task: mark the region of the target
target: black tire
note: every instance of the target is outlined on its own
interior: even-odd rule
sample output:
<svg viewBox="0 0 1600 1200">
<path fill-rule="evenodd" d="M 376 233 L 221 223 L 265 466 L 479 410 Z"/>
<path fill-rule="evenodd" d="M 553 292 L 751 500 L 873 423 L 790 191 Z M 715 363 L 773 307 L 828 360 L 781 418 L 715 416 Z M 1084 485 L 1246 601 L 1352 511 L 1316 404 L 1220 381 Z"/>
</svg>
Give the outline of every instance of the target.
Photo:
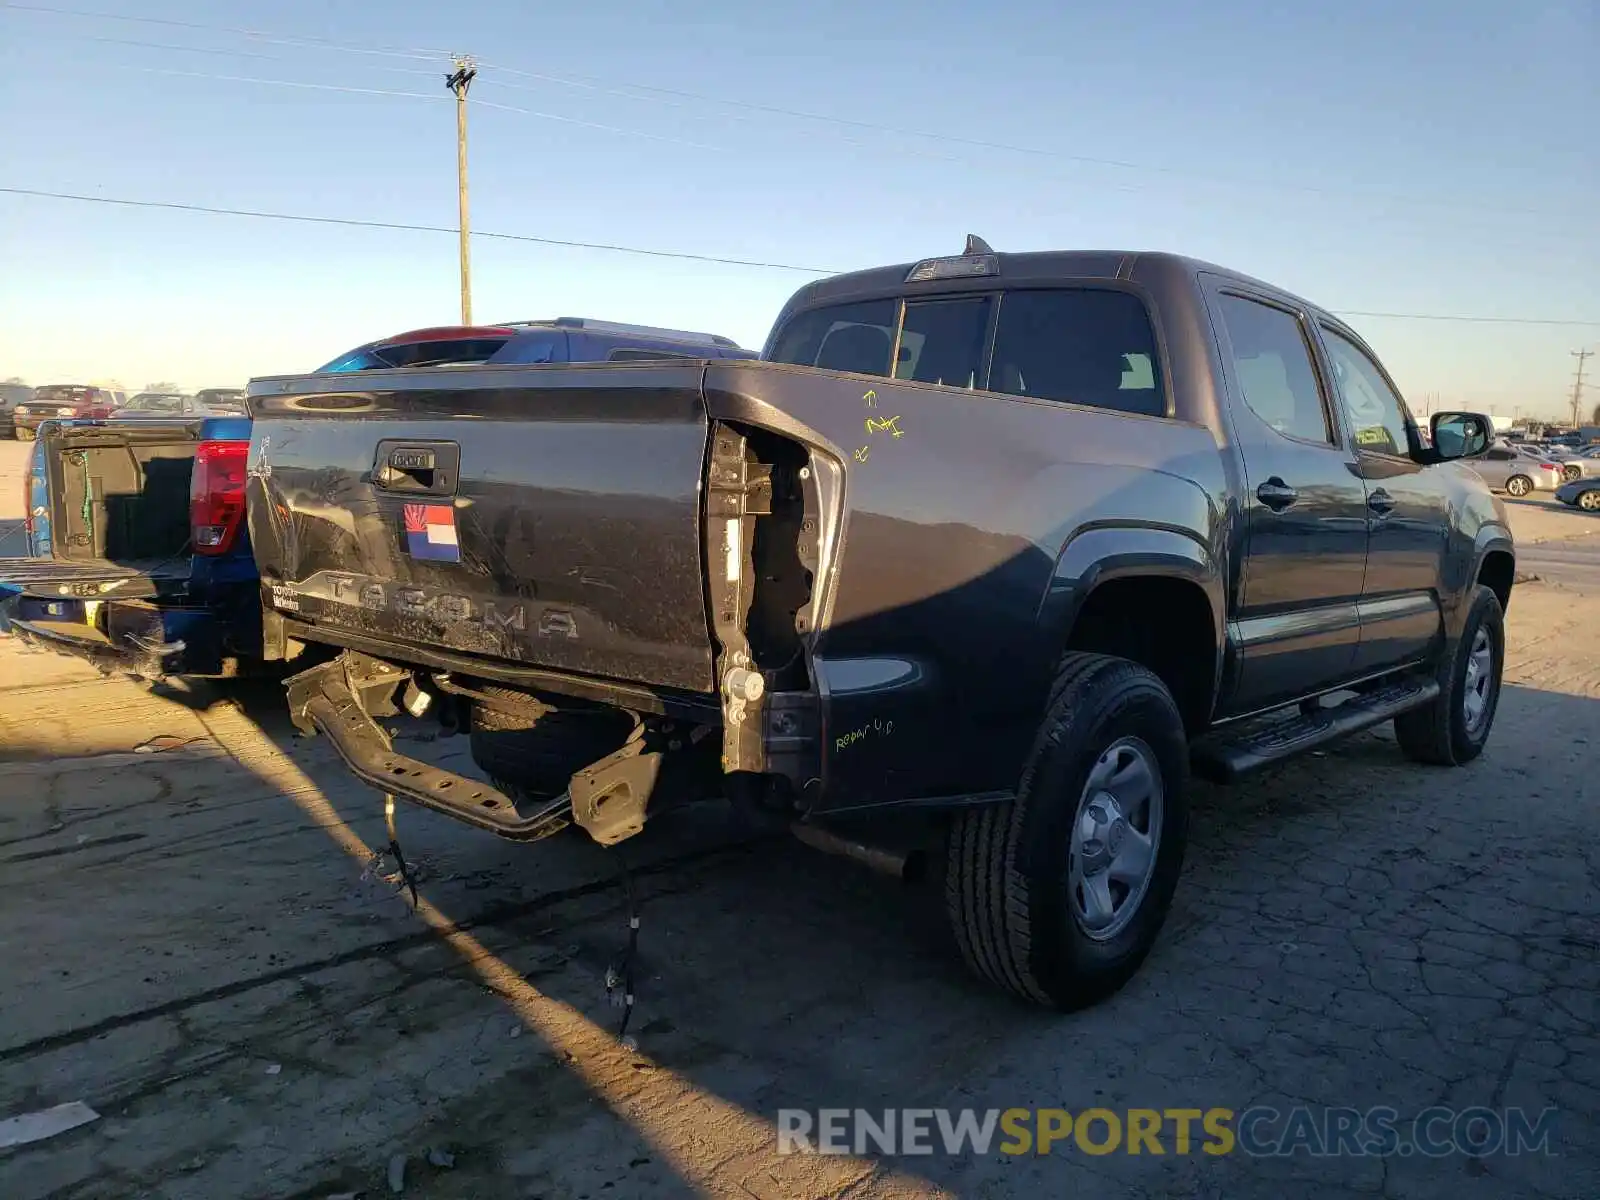
<svg viewBox="0 0 1600 1200">
<path fill-rule="evenodd" d="M 1164 922 L 1181 870 L 1188 835 L 1188 749 L 1182 720 L 1166 686 L 1151 672 L 1133 662 L 1101 655 L 1073 653 L 1063 659 L 1014 801 L 957 812 L 946 849 L 945 894 L 947 913 L 964 960 L 977 975 L 1034 1002 L 1068 1011 L 1092 1004 L 1118 991 L 1143 963 Z M 1083 822 L 1090 774 L 1115 754 L 1146 752 L 1158 778 L 1160 819 L 1149 873 L 1141 897 L 1128 887 L 1122 903 L 1131 904 L 1120 928 L 1092 935 L 1077 912 L 1079 889 L 1071 883 L 1073 828 Z M 1138 823 L 1136 817 L 1104 839 L 1083 843 L 1113 849 Z"/>
<path fill-rule="evenodd" d="M 1428 705 L 1394 718 L 1395 735 L 1403 754 L 1417 762 L 1453 767 L 1473 760 L 1482 752 L 1493 724 L 1500 695 L 1504 658 L 1504 623 L 1500 602 L 1490 587 L 1478 585 L 1472 597 L 1462 634 L 1449 659 L 1439 668 L 1440 695 Z M 1480 631 L 1487 633 L 1491 671 L 1483 715 L 1476 724 L 1469 720 L 1465 701 L 1471 664 Z"/>
<path fill-rule="evenodd" d="M 1506 490 L 1509 495 L 1518 498 L 1524 497 L 1533 491 L 1533 482 L 1530 477 L 1523 475 L 1514 475 L 1507 480 Z"/>
<path fill-rule="evenodd" d="M 1600 489 L 1590 489 L 1578 495 L 1576 503 L 1579 508 L 1585 511 L 1600 512 Z"/>
<path fill-rule="evenodd" d="M 1582 468 L 1574 465 L 1569 465 L 1563 469 L 1564 482 L 1574 482 L 1581 478 L 1583 474 Z"/>
<path fill-rule="evenodd" d="M 469 740 L 472 757 L 500 788 L 522 799 L 546 799 L 560 795 L 568 786 L 572 774 L 620 748 L 632 727 L 632 719 L 620 711 L 603 708 L 501 708 L 476 699 L 472 704 Z M 484 685 L 483 692 L 525 702 L 528 698 L 511 689 Z"/>
</svg>

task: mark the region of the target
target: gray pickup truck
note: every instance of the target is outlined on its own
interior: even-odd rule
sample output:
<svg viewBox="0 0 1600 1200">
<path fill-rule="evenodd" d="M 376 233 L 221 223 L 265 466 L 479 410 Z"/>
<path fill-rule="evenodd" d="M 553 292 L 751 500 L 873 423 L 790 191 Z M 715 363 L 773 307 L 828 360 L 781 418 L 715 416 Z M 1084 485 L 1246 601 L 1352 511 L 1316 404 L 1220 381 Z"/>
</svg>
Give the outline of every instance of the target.
<svg viewBox="0 0 1600 1200">
<path fill-rule="evenodd" d="M 1070 1010 L 1111 994 L 1137 970 L 1165 920 L 1186 846 L 1190 771 L 1222 782 L 1392 718 L 1401 752 L 1420 763 L 1460 765 L 1480 754 L 1496 712 L 1514 559 L 1505 510 L 1463 460 L 1485 452 L 1492 427 L 1481 414 L 1437 413 L 1426 444 L 1372 350 L 1329 311 L 1243 275 L 1169 254 L 1094 252 L 998 254 L 971 238 L 964 254 L 837 276 L 802 288 L 779 315 L 761 360 L 464 368 L 257 379 L 249 388 L 248 522 L 263 580 L 266 638 L 287 658 L 314 644 L 333 656 L 288 681 L 296 725 L 328 735 L 353 773 L 380 789 L 513 839 L 537 840 L 574 823 L 604 845 L 635 835 L 653 812 L 714 788 L 779 815 L 812 843 L 891 863 L 907 856 L 845 836 L 852 816 L 931 817 L 940 834 L 924 862 L 942 883 L 956 942 L 976 973 L 1033 1001 Z M 489 785 L 397 754 L 380 720 L 404 709 L 467 733 Z"/>
</svg>

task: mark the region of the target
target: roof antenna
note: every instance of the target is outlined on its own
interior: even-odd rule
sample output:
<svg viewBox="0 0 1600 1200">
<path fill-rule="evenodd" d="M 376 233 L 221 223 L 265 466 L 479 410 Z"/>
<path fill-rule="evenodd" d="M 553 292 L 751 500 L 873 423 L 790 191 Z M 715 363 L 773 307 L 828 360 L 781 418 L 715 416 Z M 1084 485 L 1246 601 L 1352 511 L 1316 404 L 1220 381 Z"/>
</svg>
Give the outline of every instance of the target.
<svg viewBox="0 0 1600 1200">
<path fill-rule="evenodd" d="M 986 241 L 974 234 L 968 234 L 963 254 L 967 256 L 980 255 L 990 255 L 995 253 Z"/>
</svg>

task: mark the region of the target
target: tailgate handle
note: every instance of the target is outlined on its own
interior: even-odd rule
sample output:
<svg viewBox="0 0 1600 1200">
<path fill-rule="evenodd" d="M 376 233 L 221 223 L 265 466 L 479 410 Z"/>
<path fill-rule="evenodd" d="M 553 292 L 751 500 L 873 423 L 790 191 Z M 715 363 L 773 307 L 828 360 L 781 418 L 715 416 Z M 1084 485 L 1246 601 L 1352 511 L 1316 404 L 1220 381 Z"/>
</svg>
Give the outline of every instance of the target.
<svg viewBox="0 0 1600 1200">
<path fill-rule="evenodd" d="M 397 448 L 389 455 L 389 464 L 394 470 L 414 475 L 420 472 L 432 472 L 435 468 L 435 457 L 433 451 L 427 449 Z"/>
<path fill-rule="evenodd" d="M 414 443 L 385 440 L 378 444 L 373 479 L 375 486 L 385 490 L 410 494 L 447 495 L 454 493 L 458 481 L 459 446 L 454 442 Z"/>
</svg>

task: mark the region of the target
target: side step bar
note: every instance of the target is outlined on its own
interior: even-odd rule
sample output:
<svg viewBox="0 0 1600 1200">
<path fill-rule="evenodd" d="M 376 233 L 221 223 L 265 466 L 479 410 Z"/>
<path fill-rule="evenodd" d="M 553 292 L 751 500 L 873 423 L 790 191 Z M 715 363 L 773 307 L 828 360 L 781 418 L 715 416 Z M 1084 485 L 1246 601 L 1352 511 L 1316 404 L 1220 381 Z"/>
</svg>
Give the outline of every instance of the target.
<svg viewBox="0 0 1600 1200">
<path fill-rule="evenodd" d="M 1248 774 L 1377 725 L 1403 713 L 1433 701 L 1440 693 L 1440 684 L 1434 679 L 1411 678 L 1397 681 L 1357 695 L 1337 705 L 1268 724 L 1255 724 L 1240 730 L 1225 729 L 1198 739 L 1191 747 L 1191 766 L 1197 776 L 1218 783 L 1231 784 Z"/>
<path fill-rule="evenodd" d="M 571 799 L 566 793 L 525 816 L 512 798 L 489 784 L 431 766 L 393 751 L 388 736 L 359 703 L 340 658 L 292 677 L 286 683 L 292 721 L 303 733 L 325 733 L 353 775 L 386 794 L 392 794 L 514 841 L 536 841 L 558 832 L 570 823 Z"/>
</svg>

